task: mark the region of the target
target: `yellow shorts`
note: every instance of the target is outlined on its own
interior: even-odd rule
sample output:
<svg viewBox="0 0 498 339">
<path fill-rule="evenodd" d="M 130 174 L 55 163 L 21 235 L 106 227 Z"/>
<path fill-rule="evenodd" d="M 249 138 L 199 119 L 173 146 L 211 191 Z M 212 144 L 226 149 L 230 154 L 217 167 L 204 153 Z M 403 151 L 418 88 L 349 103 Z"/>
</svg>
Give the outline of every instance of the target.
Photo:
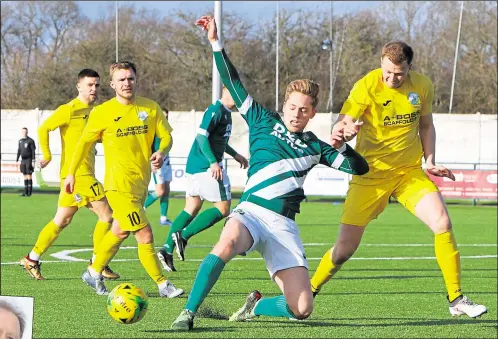
<svg viewBox="0 0 498 339">
<path fill-rule="evenodd" d="M 390 178 L 370 178 L 359 176 L 354 176 L 350 183 L 341 219 L 341 223 L 359 226 L 365 226 L 372 220 L 377 218 L 380 213 L 384 210 L 388 203 L 390 195 L 392 196 L 413 214 L 415 214 L 415 207 L 423 197 L 429 193 L 439 191 L 437 187 L 429 178 L 421 168 L 410 170 L 404 174 L 396 175 Z"/>
<path fill-rule="evenodd" d="M 149 224 L 143 205 L 145 201 L 145 195 L 136 195 L 129 193 L 114 191 L 107 191 L 106 194 L 107 199 L 113 212 L 113 218 L 118 221 L 120 228 L 124 231 L 130 231 L 132 232 L 140 230 Z"/>
<path fill-rule="evenodd" d="M 58 203 L 58 207 L 71 207 L 75 206 L 79 208 L 85 206 L 89 203 L 93 201 L 97 201 L 103 199 L 105 196 L 103 185 L 94 177 L 89 175 L 75 177 L 75 184 L 74 189 L 72 194 L 66 193 L 64 185 L 64 180 L 61 179 L 61 185 Z"/>
</svg>

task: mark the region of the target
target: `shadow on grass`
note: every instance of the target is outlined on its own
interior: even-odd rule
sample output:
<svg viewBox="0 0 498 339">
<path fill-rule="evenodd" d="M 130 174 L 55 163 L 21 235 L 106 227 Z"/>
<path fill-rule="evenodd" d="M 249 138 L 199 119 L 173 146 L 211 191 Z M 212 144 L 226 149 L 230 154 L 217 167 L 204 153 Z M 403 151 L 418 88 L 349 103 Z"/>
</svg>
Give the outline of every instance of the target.
<svg viewBox="0 0 498 339">
<path fill-rule="evenodd" d="M 191 333 L 212 332 L 233 332 L 237 330 L 236 328 L 213 327 L 202 327 L 198 328 L 194 327 L 193 329 L 189 331 L 177 330 L 173 329 L 153 330 L 146 330 L 143 332 L 150 333 L 183 333 L 185 334 L 185 338 L 188 338 L 187 333 Z"/>
<path fill-rule="evenodd" d="M 431 292 L 427 291 L 415 292 L 405 292 L 401 291 L 391 292 L 368 292 L 360 291 L 358 292 L 321 292 L 317 295 L 317 299 L 319 296 L 323 296 L 346 295 L 401 295 L 399 294 L 408 295 L 423 295 L 430 294 L 445 295 L 445 292 Z M 490 295 L 496 295 L 498 292 L 480 291 L 472 291 L 472 293 Z"/>
<path fill-rule="evenodd" d="M 272 321 L 272 327 L 276 324 L 281 324 L 281 326 L 276 326 L 287 328 L 290 326 L 296 326 L 300 327 L 304 326 L 315 327 L 381 327 L 417 326 L 465 325 L 488 324 L 496 324 L 496 320 L 474 319 L 434 319 L 434 320 L 415 318 L 413 322 L 404 318 L 374 318 L 366 317 L 364 318 L 337 318 L 323 319 L 326 320 L 332 320 L 336 322 L 329 322 L 317 320 L 293 321 L 288 320 Z M 371 321 L 373 320 L 378 321 L 395 320 L 395 323 L 377 323 L 373 324 L 365 323 L 352 323 L 349 321 Z M 341 323 L 336 321 L 348 321 L 348 323 Z M 488 326 L 490 327 L 497 327 L 496 326 Z"/>
</svg>

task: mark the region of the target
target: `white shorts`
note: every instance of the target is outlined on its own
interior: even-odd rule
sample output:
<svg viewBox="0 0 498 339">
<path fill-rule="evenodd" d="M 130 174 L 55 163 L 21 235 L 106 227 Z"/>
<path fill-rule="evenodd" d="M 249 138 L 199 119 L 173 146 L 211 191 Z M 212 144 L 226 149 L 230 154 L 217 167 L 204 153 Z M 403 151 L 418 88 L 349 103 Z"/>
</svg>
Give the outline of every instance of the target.
<svg viewBox="0 0 498 339">
<path fill-rule="evenodd" d="M 284 217 L 279 214 L 250 202 L 244 201 L 237 206 L 232 212 L 227 219 L 234 218 L 243 223 L 250 233 L 253 239 L 254 243 L 246 253 L 256 250 L 260 253 L 265 261 L 267 269 L 273 281 L 274 276 L 278 271 L 294 267 L 304 267 L 308 269 L 308 263 L 299 233 L 298 227 L 294 220 Z"/>
<path fill-rule="evenodd" d="M 186 183 L 186 196 L 197 196 L 204 200 L 211 202 L 215 202 L 231 200 L 231 190 L 230 181 L 225 169 L 223 169 L 223 177 L 222 182 L 218 181 L 213 178 L 210 170 L 208 168 L 208 171 L 199 173 L 191 174 L 185 173 Z"/>
<path fill-rule="evenodd" d="M 171 166 L 168 160 L 168 162 L 163 163 L 162 167 L 155 173 L 156 183 L 157 184 L 163 184 L 167 182 L 171 182 L 172 180 L 172 170 Z"/>
</svg>

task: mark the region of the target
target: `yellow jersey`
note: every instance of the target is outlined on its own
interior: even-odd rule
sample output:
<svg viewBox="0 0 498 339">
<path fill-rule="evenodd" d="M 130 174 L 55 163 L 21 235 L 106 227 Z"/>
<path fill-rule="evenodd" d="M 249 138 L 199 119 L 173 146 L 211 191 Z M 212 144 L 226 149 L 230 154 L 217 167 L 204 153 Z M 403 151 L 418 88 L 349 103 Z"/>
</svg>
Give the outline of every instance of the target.
<svg viewBox="0 0 498 339">
<path fill-rule="evenodd" d="M 45 160 L 52 160 L 52 155 L 49 146 L 49 132 L 59 128 L 61 140 L 60 178 L 63 179 L 67 176 L 71 159 L 79 139 L 87 123 L 90 113 L 94 106 L 85 104 L 76 98 L 71 101 L 58 107 L 42 124 L 38 129 L 40 147 Z M 93 143 L 86 154 L 81 165 L 75 173 L 76 176 L 85 175 L 95 175 L 95 143 Z"/>
<path fill-rule="evenodd" d="M 160 150 L 164 153 L 168 152 L 171 147 L 171 133 L 172 129 L 165 118 L 159 105 L 155 102 L 149 99 L 137 96 L 134 103 L 126 105 L 119 103 L 115 97 L 94 108 L 91 113 L 87 124 L 82 134 L 71 163 L 69 173 L 73 174 L 78 167 L 81 160 L 90 144 L 98 139 L 102 140 L 105 156 L 105 170 L 104 187 L 106 191 L 110 190 L 140 195 L 145 195 L 151 176 L 150 159 L 155 135 L 161 139 Z"/>
<path fill-rule="evenodd" d="M 363 177 L 386 177 L 394 173 L 403 173 L 407 168 L 420 167 L 423 154 L 422 146 L 419 134 L 419 123 L 420 117 L 432 113 L 432 104 L 434 93 L 433 85 L 430 79 L 422 74 L 410 71 L 401 88 L 391 89 L 382 82 L 382 72 L 380 68 L 370 72 L 363 78 L 356 82 L 342 108 L 340 114 L 345 114 L 363 122 L 357 137 L 355 149 L 364 157 L 370 166 L 370 171 Z"/>
</svg>

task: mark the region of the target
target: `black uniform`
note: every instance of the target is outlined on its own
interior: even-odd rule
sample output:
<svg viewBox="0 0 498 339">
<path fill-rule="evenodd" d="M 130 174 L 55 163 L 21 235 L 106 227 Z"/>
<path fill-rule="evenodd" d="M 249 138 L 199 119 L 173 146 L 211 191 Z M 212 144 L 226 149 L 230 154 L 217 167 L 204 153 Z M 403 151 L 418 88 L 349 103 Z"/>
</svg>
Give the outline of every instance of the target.
<svg viewBox="0 0 498 339">
<path fill-rule="evenodd" d="M 33 139 L 29 137 L 19 139 L 17 156 L 16 161 L 18 161 L 21 156 L 21 160 L 20 171 L 25 175 L 29 175 L 33 173 L 34 169 L 32 164 L 35 158 L 35 151 L 36 147 Z"/>
<path fill-rule="evenodd" d="M 20 170 L 23 175 L 31 175 L 34 171 L 33 162 L 35 159 L 35 151 L 36 147 L 33 139 L 29 137 L 19 139 L 18 148 L 16 163 L 21 156 L 21 161 Z M 24 179 L 24 192 L 21 196 L 31 196 L 32 192 L 32 179 Z"/>
</svg>

